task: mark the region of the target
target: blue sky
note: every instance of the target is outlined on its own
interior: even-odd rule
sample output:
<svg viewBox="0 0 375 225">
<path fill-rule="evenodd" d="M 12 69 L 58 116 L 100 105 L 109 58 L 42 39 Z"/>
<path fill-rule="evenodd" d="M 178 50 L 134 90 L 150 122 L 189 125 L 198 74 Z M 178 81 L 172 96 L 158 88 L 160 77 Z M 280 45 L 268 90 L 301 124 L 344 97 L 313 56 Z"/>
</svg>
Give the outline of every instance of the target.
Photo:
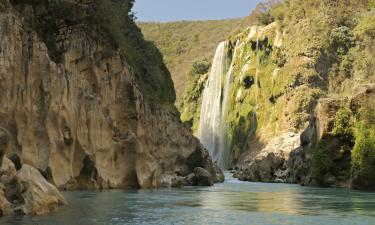
<svg viewBox="0 0 375 225">
<path fill-rule="evenodd" d="M 250 13 L 261 0 L 136 0 L 134 9 L 133 10 L 136 14 L 138 21 L 150 21 L 161 22 L 187 20 L 198 20 L 219 19 L 243 17 L 249 15 Z"/>
</svg>

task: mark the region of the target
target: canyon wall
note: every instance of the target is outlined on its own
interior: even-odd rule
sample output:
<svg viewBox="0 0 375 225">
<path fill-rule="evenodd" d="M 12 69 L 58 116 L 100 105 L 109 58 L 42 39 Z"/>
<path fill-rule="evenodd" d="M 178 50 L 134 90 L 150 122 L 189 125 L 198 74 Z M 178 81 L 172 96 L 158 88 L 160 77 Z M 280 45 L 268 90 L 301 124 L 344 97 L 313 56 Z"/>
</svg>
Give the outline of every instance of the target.
<svg viewBox="0 0 375 225">
<path fill-rule="evenodd" d="M 138 43 L 141 47 L 146 44 L 127 12 L 122 24 L 122 34 L 100 33 L 114 28 L 101 29 L 95 13 L 110 12 L 107 16 L 114 17 L 111 13 L 115 6 L 109 1 L 59 1 L 48 4 L 40 3 L 18 3 L 4 1 L 5 9 L 0 15 L 0 126 L 9 131 L 12 141 L 5 154 L 19 167 L 26 164 L 36 167 L 51 183 L 62 189 L 132 188 L 146 188 L 201 184 L 200 179 L 206 180 L 205 184 L 210 185 L 222 179 L 221 171 L 216 168 L 207 152 L 184 124 L 179 119 L 179 114 L 173 105 L 175 97 L 172 82 L 159 54 L 146 53 L 156 58 L 157 63 L 145 67 L 133 58 L 154 62 L 136 55 L 132 58 L 129 52 L 144 51 L 149 49 L 122 48 L 121 44 Z M 85 17 L 69 18 L 68 14 L 60 18 L 57 11 L 63 11 L 67 9 L 77 10 Z M 55 20 L 47 21 L 48 26 L 54 23 L 54 27 L 47 27 L 42 23 L 51 16 Z M 200 169 L 207 171 L 209 177 L 205 177 L 196 171 Z M 108 18 L 103 18 L 114 27 L 115 22 Z M 114 45 L 107 44 L 118 41 Z"/>
</svg>

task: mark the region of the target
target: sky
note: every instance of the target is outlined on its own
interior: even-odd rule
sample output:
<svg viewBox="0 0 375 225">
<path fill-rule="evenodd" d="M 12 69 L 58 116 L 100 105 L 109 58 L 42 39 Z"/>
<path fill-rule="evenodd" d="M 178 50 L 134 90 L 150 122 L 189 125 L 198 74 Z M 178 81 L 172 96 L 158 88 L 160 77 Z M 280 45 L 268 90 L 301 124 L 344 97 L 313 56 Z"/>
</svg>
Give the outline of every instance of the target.
<svg viewBox="0 0 375 225">
<path fill-rule="evenodd" d="M 261 0 L 136 0 L 135 5 L 133 10 L 136 14 L 137 20 L 142 21 L 164 22 L 186 20 L 200 20 L 221 19 L 245 17 L 250 14 L 250 13 Z"/>
</svg>

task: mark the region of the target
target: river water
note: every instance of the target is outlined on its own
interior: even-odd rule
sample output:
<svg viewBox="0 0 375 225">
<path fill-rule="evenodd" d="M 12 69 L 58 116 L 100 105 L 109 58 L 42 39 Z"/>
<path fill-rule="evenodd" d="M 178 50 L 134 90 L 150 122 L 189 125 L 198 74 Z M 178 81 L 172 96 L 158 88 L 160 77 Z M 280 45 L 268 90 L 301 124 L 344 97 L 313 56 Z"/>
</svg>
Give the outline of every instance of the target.
<svg viewBox="0 0 375 225">
<path fill-rule="evenodd" d="M 64 193 L 69 204 L 57 212 L 45 216 L 5 217 L 0 219 L 0 224 L 41 225 L 86 225 L 155 224 L 165 225 L 170 224 L 311 224 L 375 224 L 375 193 L 362 192 L 343 189 L 330 189 L 303 187 L 298 185 L 254 183 L 242 182 L 232 178 L 230 174 L 226 173 L 226 183 L 217 184 L 213 187 L 187 187 L 179 189 L 139 190 L 93 192 L 89 191 Z"/>
</svg>

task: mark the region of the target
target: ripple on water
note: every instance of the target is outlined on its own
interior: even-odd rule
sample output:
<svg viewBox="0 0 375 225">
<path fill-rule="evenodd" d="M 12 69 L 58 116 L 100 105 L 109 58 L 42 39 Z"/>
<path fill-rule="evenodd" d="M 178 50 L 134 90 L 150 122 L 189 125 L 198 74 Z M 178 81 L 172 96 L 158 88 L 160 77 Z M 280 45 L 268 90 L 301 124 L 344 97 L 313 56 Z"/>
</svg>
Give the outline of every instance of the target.
<svg viewBox="0 0 375 225">
<path fill-rule="evenodd" d="M 61 208 L 58 212 L 43 216 L 33 217 L 28 216 L 22 217 L 5 217 L 0 220 L 0 224 L 31 225 L 88 225 L 157 224 L 163 225 L 170 224 L 374 224 L 375 218 L 375 193 L 352 191 L 341 189 L 329 189 L 302 187 L 297 185 L 253 183 L 238 181 L 226 173 L 227 179 L 225 183 L 218 184 L 213 187 L 187 187 L 179 189 L 133 190 L 126 191 L 80 192 L 64 192 L 69 205 Z"/>
</svg>

